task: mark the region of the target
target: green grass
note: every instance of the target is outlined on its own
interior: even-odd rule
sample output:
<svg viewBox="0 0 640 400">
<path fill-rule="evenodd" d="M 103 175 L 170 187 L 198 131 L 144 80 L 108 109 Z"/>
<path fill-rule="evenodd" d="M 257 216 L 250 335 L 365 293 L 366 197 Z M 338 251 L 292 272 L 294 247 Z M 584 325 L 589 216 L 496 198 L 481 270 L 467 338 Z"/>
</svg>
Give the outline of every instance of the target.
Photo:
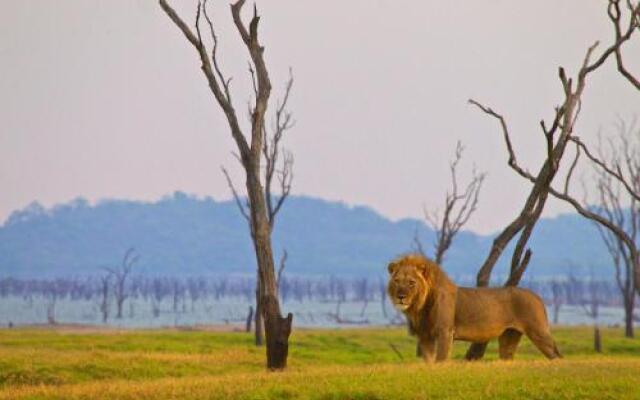
<svg viewBox="0 0 640 400">
<path fill-rule="evenodd" d="M 640 339 L 625 339 L 619 329 L 603 329 L 603 354 L 595 354 L 592 349 L 592 331 L 588 328 L 555 328 L 553 334 L 566 358 L 552 363 L 543 358 L 528 340 L 523 340 L 514 362 L 498 362 L 496 344 L 491 343 L 484 361 L 469 363 L 461 360 L 467 344 L 456 343 L 451 363 L 427 366 L 414 357 L 415 340 L 407 335 L 405 329 L 374 329 L 324 330 L 296 330 L 292 336 L 288 371 L 281 373 L 264 372 L 264 349 L 253 346 L 251 334 L 239 333 L 158 330 L 154 331 L 110 331 L 89 333 L 35 329 L 0 330 L 0 399 L 223 399 L 227 398 L 256 399 L 354 399 L 519 398 L 613 399 L 640 398 Z M 391 343 L 400 351 L 402 359 L 391 349 Z"/>
</svg>

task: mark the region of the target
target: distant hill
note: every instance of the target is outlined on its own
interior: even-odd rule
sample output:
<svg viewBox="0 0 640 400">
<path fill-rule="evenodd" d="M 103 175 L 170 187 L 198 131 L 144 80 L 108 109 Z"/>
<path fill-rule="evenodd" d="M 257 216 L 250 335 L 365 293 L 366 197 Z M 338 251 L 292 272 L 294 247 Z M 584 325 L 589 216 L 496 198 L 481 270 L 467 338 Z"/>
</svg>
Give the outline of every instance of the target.
<svg viewBox="0 0 640 400">
<path fill-rule="evenodd" d="M 117 264 L 127 248 L 135 247 L 141 257 L 138 267 L 139 272 L 164 275 L 255 274 L 255 261 L 245 222 L 232 201 L 218 202 L 210 198 L 201 199 L 177 192 L 156 202 L 105 200 L 93 206 L 81 199 L 46 210 L 35 202 L 22 210 L 14 212 L 0 229 L 0 276 L 32 277 L 36 276 L 85 275 L 99 272 L 101 267 Z M 419 220 L 407 219 L 394 222 L 366 207 L 351 207 L 339 202 L 331 202 L 313 198 L 292 196 L 284 206 L 275 226 L 274 243 L 276 258 L 285 247 L 289 254 L 286 272 L 291 275 L 357 275 L 382 276 L 388 259 L 411 249 L 415 231 L 428 249 L 433 241 L 433 232 Z M 567 274 L 569 264 L 583 269 L 594 268 L 599 275 L 611 276 L 610 262 L 596 230 L 591 224 L 578 216 L 569 214 L 554 218 L 541 220 L 531 240 L 534 255 L 530 267 L 531 273 L 537 277 Z M 446 270 L 455 277 L 473 276 L 490 248 L 492 236 L 481 236 L 468 231 L 460 233 L 445 261 Z M 508 250 L 498 264 L 497 274 L 505 273 L 510 254 Z"/>
</svg>

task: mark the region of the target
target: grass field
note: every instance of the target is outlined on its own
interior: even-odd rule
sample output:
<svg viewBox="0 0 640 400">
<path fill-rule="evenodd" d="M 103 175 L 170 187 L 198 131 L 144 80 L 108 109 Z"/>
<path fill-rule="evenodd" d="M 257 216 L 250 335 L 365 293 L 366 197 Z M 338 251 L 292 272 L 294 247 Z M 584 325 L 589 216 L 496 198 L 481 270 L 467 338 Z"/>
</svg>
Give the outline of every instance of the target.
<svg viewBox="0 0 640 400">
<path fill-rule="evenodd" d="M 496 360 L 496 345 L 492 343 L 485 361 L 470 363 L 461 360 L 466 344 L 456 343 L 453 361 L 438 365 L 425 365 L 414 357 L 415 343 L 403 329 L 373 329 L 325 330 L 296 330 L 292 336 L 288 371 L 281 373 L 264 372 L 264 349 L 253 346 L 251 335 L 243 333 L 159 330 L 155 331 L 81 331 L 34 329 L 0 330 L 0 399 L 247 399 L 380 399 L 483 398 L 500 399 L 517 398 L 540 399 L 640 399 L 640 339 L 625 339 L 620 329 L 604 329 L 603 334 L 604 353 L 600 355 L 592 351 L 592 331 L 588 328 L 555 328 L 554 333 L 565 359 L 549 362 L 540 355 L 527 340 L 523 341 L 515 361 L 505 362 Z M 393 351 L 390 344 L 396 347 L 400 356 Z"/>
</svg>

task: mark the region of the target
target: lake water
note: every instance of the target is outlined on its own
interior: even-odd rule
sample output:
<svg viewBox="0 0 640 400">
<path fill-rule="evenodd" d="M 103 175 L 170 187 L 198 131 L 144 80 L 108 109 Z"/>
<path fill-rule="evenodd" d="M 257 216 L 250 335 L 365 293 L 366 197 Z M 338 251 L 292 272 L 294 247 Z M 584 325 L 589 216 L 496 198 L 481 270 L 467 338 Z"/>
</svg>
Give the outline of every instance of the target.
<svg viewBox="0 0 640 400">
<path fill-rule="evenodd" d="M 122 319 L 115 319 L 115 307 L 111 306 L 111 315 L 106 325 L 123 328 L 153 328 L 183 326 L 231 324 L 243 324 L 246 320 L 250 305 L 245 297 L 229 297 L 218 300 L 205 300 L 192 303 L 188 300 L 179 303 L 175 312 L 171 301 L 165 301 L 157 304 L 141 299 L 133 299 L 125 301 Z M 362 302 L 348 301 L 343 303 L 311 301 L 299 302 L 295 301 L 287 302 L 282 306 L 283 313 L 294 313 L 294 325 L 305 327 L 334 327 L 341 326 L 401 324 L 404 318 L 388 303 L 384 304 L 384 309 L 379 299 L 366 304 Z M 10 323 L 15 325 L 38 324 L 47 324 L 47 310 L 49 303 L 46 299 L 37 297 L 30 301 L 17 297 L 0 298 L 0 325 L 6 326 Z M 66 324 L 103 325 L 99 304 L 94 301 L 70 300 L 66 299 L 56 301 L 54 315 L 57 323 Z M 587 316 L 581 307 L 564 305 L 560 310 L 558 323 L 565 325 L 577 325 L 592 324 L 593 320 Z M 601 307 L 600 312 L 599 323 L 604 326 L 623 325 L 624 309 L 615 307 Z M 552 315 L 551 309 L 547 314 Z"/>
</svg>

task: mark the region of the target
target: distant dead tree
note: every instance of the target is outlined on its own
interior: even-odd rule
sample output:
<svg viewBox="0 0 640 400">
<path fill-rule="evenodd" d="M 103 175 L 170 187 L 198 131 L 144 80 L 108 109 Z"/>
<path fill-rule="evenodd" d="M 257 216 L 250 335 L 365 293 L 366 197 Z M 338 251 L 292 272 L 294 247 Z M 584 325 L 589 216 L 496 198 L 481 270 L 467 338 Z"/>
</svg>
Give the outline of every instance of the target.
<svg viewBox="0 0 640 400">
<path fill-rule="evenodd" d="M 258 27 L 260 18 L 254 5 L 253 15 L 248 28 L 242 20 L 241 11 L 246 0 L 238 0 L 230 6 L 233 21 L 250 56 L 250 70 L 255 98 L 255 102 L 249 105 L 251 134 L 249 143 L 243 131 L 231 98 L 230 79 L 225 78 L 220 67 L 217 50 L 218 42 L 213 23 L 208 14 L 206 0 L 198 3 L 195 21 L 195 32 L 182 20 L 166 0 L 159 0 L 161 7 L 174 24 L 179 28 L 198 53 L 202 69 L 214 98 L 226 116 L 232 137 L 237 144 L 238 158 L 245 172 L 246 179 L 247 201 L 243 203 L 224 169 L 234 196 L 244 218 L 248 221 L 258 266 L 259 313 L 264 317 L 267 351 L 267 369 L 278 370 L 286 367 L 288 352 L 288 341 L 291 330 L 293 314 L 282 317 L 278 297 L 278 291 L 271 240 L 271 234 L 277 214 L 290 191 L 292 178 L 291 169 L 293 158 L 290 153 L 283 151 L 280 142 L 285 131 L 292 127 L 293 119 L 286 107 L 293 81 L 291 76 L 287 84 L 284 98 L 276 107 L 272 137 L 268 137 L 265 121 L 271 90 L 271 84 L 264 57 L 264 48 L 258 40 Z M 279 179 L 281 192 L 279 197 L 273 196 L 271 184 L 275 175 Z M 209 32 L 212 45 L 211 51 L 202 36 L 201 27 L 205 22 Z M 264 177 L 261 172 L 264 166 Z"/>
<path fill-rule="evenodd" d="M 206 283 L 205 279 L 201 277 L 202 278 L 188 278 L 186 285 L 190 300 L 190 307 L 192 313 L 195 309 L 195 303 L 200 299 L 206 295 Z"/>
<path fill-rule="evenodd" d="M 283 274 L 286 266 L 286 262 L 288 258 L 288 254 L 285 248 L 281 257 L 278 270 L 277 277 L 277 283 L 281 301 L 282 301 L 283 305 L 287 300 L 290 294 L 291 289 L 291 285 L 289 281 Z"/>
<path fill-rule="evenodd" d="M 251 333 L 251 327 L 253 316 L 254 311 L 253 306 L 249 306 L 248 316 L 247 317 L 245 325 L 245 332 L 249 333 L 250 331 Z"/>
<path fill-rule="evenodd" d="M 46 308 L 47 322 L 49 325 L 53 325 L 57 324 L 56 315 L 56 307 L 58 299 L 61 297 L 61 293 L 60 288 L 58 284 L 58 279 L 50 282 L 45 282 L 44 285 L 43 293 L 46 300 Z"/>
<path fill-rule="evenodd" d="M 569 202 L 581 214 L 600 222 L 601 218 L 588 210 L 568 194 L 569 182 L 577 161 L 573 162 L 566 176 L 564 193 L 553 189 L 551 185 L 557 173 L 568 143 L 572 141 L 575 124 L 580 112 L 583 94 L 590 74 L 598 69 L 610 58 L 614 58 L 621 74 L 639 90 L 640 84 L 623 66 L 621 46 L 639 29 L 640 3 L 626 2 L 628 25 L 623 28 L 620 0 L 608 0 L 608 15 L 614 27 L 615 33 L 615 41 L 592 62 L 593 55 L 598 45 L 598 41 L 590 47 L 575 78 L 568 78 L 564 68 L 559 67 L 559 77 L 563 89 L 564 99 L 555 109 L 550 127 L 542 120 L 540 125 L 546 141 L 547 156 L 537 174 L 532 173 L 518 163 L 511 141 L 509 129 L 505 119 L 502 115 L 474 100 L 468 101 L 485 113 L 499 121 L 509 157 L 508 164 L 518 175 L 531 182 L 533 186 L 520 214 L 495 238 L 493 245 L 487 258 L 477 274 L 477 286 L 487 286 L 494 266 L 506 246 L 516 235 L 520 234 L 512 256 L 510 275 L 505 285 L 514 286 L 518 284 L 527 267 L 532 254 L 530 249 L 524 249 L 543 210 L 549 194 Z M 486 350 L 486 343 L 473 343 L 466 354 L 467 359 L 480 359 Z"/>
<path fill-rule="evenodd" d="M 129 248 L 125 253 L 119 267 L 114 268 L 110 267 L 105 268 L 113 278 L 113 293 L 116 304 L 116 318 L 121 319 L 122 317 L 123 305 L 129 294 L 127 286 L 127 279 L 131 273 L 134 265 L 139 259 L 139 255 L 135 254 L 135 248 Z"/>
<path fill-rule="evenodd" d="M 563 284 L 558 279 L 554 279 L 550 282 L 551 302 L 553 319 L 553 324 L 557 325 L 559 321 L 559 313 L 561 308 L 564 303 L 565 297 L 565 292 Z"/>
<path fill-rule="evenodd" d="M 353 287 L 354 295 L 354 300 L 363 302 L 363 306 L 360 313 L 360 317 L 364 317 L 365 312 L 368 305 L 370 296 L 369 291 L 369 284 L 367 278 L 360 278 L 362 279 L 357 279 L 352 283 Z"/>
<path fill-rule="evenodd" d="M 385 281 L 381 278 L 380 277 L 378 284 L 378 290 L 380 298 L 383 317 L 386 319 L 388 318 L 387 307 L 387 286 Z"/>
<path fill-rule="evenodd" d="M 172 300 L 172 307 L 173 313 L 179 313 L 179 307 L 181 300 L 184 308 L 184 300 L 186 289 L 183 283 L 178 279 L 174 277 L 170 281 Z"/>
<path fill-rule="evenodd" d="M 470 218 L 476 210 L 479 198 L 479 194 L 486 175 L 485 173 L 478 173 L 474 168 L 472 172 L 472 177 L 461 192 L 458 183 L 457 171 L 459 164 L 462 159 L 464 150 L 464 147 L 459 140 L 456 145 L 454 159 L 450 162 L 449 166 L 451 178 L 451 187 L 446 193 L 442 215 L 439 210 L 431 211 L 425 208 L 424 213 L 426 220 L 434 231 L 436 235 L 434 243 L 434 260 L 437 264 L 442 265 L 445 254 L 450 247 L 455 237 L 463 226 L 468 222 Z M 424 254 L 423 246 L 419 242 L 416 235 L 417 250 Z"/>
<path fill-rule="evenodd" d="M 596 280 L 592 270 L 590 278 L 586 283 L 576 279 L 574 275 L 569 275 L 567 282 L 567 295 L 571 304 L 579 304 L 585 314 L 593 321 L 594 335 L 594 351 L 600 353 L 602 350 L 602 344 L 598 318 L 600 307 L 606 300 L 608 293 L 608 285 L 604 282 Z"/>
<path fill-rule="evenodd" d="M 286 266 L 286 262 L 288 258 L 288 253 L 286 249 L 285 248 L 281 257 L 277 274 L 277 282 L 279 290 L 282 290 L 283 278 L 283 276 L 284 270 Z"/>
<path fill-rule="evenodd" d="M 622 297 L 625 314 L 625 337 L 634 337 L 634 312 L 637 282 L 635 272 L 638 268 L 638 232 L 640 228 L 640 154 L 640 129 L 636 128 L 636 119 L 628 127 L 623 121 L 619 121 L 617 141 L 611 137 L 608 141 L 608 149 L 603 149 L 603 143 L 600 141 L 596 156 L 592 154 L 590 158 L 596 174 L 598 200 L 596 205 L 590 207 L 590 211 L 597 214 L 626 233 L 628 237 L 627 241 L 615 232 L 596 222 L 596 226 L 611 258 L 615 269 L 615 281 Z M 623 187 L 626 183 L 628 190 Z M 610 174 L 607 170 L 614 172 Z"/>
<path fill-rule="evenodd" d="M 99 277 L 100 291 L 100 306 L 99 306 L 102 317 L 102 322 L 105 323 L 107 322 L 109 316 L 110 306 L 109 300 L 110 296 L 111 274 L 105 274 Z"/>
</svg>

